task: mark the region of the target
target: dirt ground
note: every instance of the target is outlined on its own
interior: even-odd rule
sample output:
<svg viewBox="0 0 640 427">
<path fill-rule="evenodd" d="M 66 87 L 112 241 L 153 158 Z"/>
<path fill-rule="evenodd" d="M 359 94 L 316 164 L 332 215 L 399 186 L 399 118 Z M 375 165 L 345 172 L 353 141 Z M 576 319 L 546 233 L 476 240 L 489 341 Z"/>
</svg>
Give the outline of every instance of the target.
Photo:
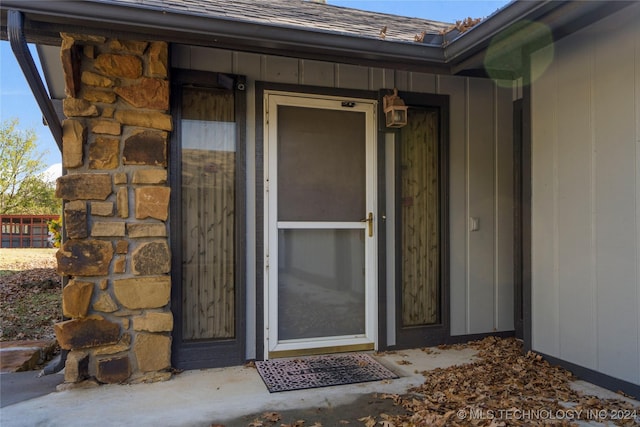
<svg viewBox="0 0 640 427">
<path fill-rule="evenodd" d="M 61 299 L 61 279 L 55 269 L 55 257 L 56 249 L 13 249 L 1 248 L 0 253 L 0 317 L 0 341 L 51 339 L 55 337 L 53 330 L 53 324 L 62 320 Z"/>
<path fill-rule="evenodd" d="M 334 407 L 309 408 L 301 410 L 271 411 L 247 415 L 223 424 L 212 423 L 211 427 L 223 426 L 228 427 L 307 427 L 356 426 L 366 426 L 367 421 L 374 417 L 382 420 L 381 414 L 387 414 L 391 416 L 399 416 L 409 414 L 406 410 L 397 404 L 391 399 L 375 394 L 363 396 L 350 404 Z"/>
</svg>

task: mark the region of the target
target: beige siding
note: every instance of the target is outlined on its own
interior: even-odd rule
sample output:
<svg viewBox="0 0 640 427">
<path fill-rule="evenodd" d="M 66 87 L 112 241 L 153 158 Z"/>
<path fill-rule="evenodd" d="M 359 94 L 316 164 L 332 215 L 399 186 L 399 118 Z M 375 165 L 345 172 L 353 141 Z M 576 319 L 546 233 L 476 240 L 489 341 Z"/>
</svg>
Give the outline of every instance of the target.
<svg viewBox="0 0 640 427">
<path fill-rule="evenodd" d="M 278 83 L 287 83 L 300 82 L 299 63 L 297 59 L 281 57 L 265 56 L 261 56 L 261 75 L 263 76 L 263 80 Z"/>
<path fill-rule="evenodd" d="M 532 101 L 533 140 L 532 157 L 532 222 L 532 299 L 534 346 L 537 350 L 553 355 L 559 354 L 559 324 L 557 264 L 557 213 L 553 204 L 557 169 L 557 157 L 556 153 L 558 136 L 555 131 L 558 125 L 557 115 L 558 113 L 556 83 L 551 77 L 557 65 L 553 64 L 547 71 L 547 78 L 537 81 L 533 88 Z M 545 315 L 538 315 L 544 310 Z M 544 283 L 545 289 L 541 289 Z"/>
<path fill-rule="evenodd" d="M 501 89 L 488 80 L 441 76 L 436 78 L 437 92 L 450 95 L 450 184 L 450 264 L 451 334 L 458 335 L 513 330 L 513 188 L 512 98 L 511 90 Z M 478 231 L 469 231 L 469 217 L 478 218 L 479 227 Z"/>
<path fill-rule="evenodd" d="M 640 384 L 640 258 L 640 191 L 640 95 L 640 66 L 638 58 L 640 53 L 640 5 L 635 5 L 556 43 L 554 63 L 532 87 L 532 170 L 533 176 L 532 229 L 532 287 L 533 349 L 636 384 Z M 533 56 L 534 65 L 543 51 Z"/>
<path fill-rule="evenodd" d="M 558 306 L 557 320 L 561 326 L 556 338 L 563 352 L 572 355 L 572 362 L 584 365 L 589 365 L 595 363 L 594 354 L 589 348 L 596 338 L 594 333 L 595 315 L 594 310 L 584 310 L 583 307 L 593 307 L 594 301 L 592 292 L 581 292 L 581 286 L 591 290 L 593 285 L 591 269 L 582 267 L 575 262 L 580 259 L 591 260 L 592 233 L 590 222 L 593 200 L 591 192 L 592 160 L 592 141 L 590 127 L 590 111 L 589 104 L 591 93 L 589 80 L 592 72 L 590 57 L 572 49 L 570 45 L 560 45 L 557 53 L 567 60 L 556 62 L 557 81 L 568 82 L 557 89 L 557 108 L 565 113 L 558 118 L 557 141 L 577 141 L 577 143 L 559 144 L 556 150 L 557 158 L 556 166 L 558 203 L 557 208 L 558 229 L 557 244 L 558 267 L 557 284 L 564 284 L 557 289 L 558 301 L 563 303 L 562 309 Z M 585 70 L 579 78 L 574 77 L 575 67 Z M 575 108 L 576 103 L 588 107 L 582 108 Z M 567 167 L 573 163 L 581 167 Z"/>
<path fill-rule="evenodd" d="M 370 77 L 368 68 L 360 66 L 340 64 L 335 64 L 335 87 L 342 88 L 367 90 L 369 87 L 369 81 Z"/>
<path fill-rule="evenodd" d="M 211 71 L 233 72 L 247 77 L 250 99 L 256 81 L 371 90 L 396 87 L 401 91 L 412 91 L 450 95 L 450 255 L 451 331 L 453 335 L 509 330 L 513 330 L 513 267 L 512 244 L 513 240 L 512 169 L 512 91 L 500 89 L 490 81 L 486 80 L 339 64 L 236 52 L 230 53 L 220 50 L 181 46 L 174 46 L 172 53 L 173 66 Z M 248 180 L 247 204 L 249 212 L 255 212 L 255 180 L 251 176 Z M 469 216 L 478 217 L 481 229 L 469 232 Z M 255 135 L 255 122 L 252 118 L 248 123 L 247 135 Z M 254 275 L 248 278 L 248 294 L 251 299 Z M 254 141 L 250 137 L 248 154 L 251 158 Z M 250 101 L 248 115 L 254 118 L 254 111 Z M 255 218 L 249 217 L 248 224 L 255 223 Z M 254 235 L 248 235 L 248 242 L 254 241 Z M 247 259 L 247 265 L 253 265 L 254 259 Z"/>
<path fill-rule="evenodd" d="M 307 60 L 300 60 L 300 83 L 305 85 L 320 86 L 334 85 L 335 65 L 331 63 L 319 61 Z"/>
<path fill-rule="evenodd" d="M 478 79 L 470 79 L 468 85 L 470 93 L 475 95 L 469 97 L 468 105 L 469 111 L 468 159 L 468 189 L 469 217 L 478 218 L 479 229 L 469 233 L 469 250 L 470 257 L 468 262 L 469 290 L 469 317 L 472 321 L 467 325 L 470 333 L 479 333 L 493 329 L 494 316 L 485 315 L 494 311 L 494 294 L 495 264 L 493 259 L 495 242 L 494 205 L 494 151 L 493 147 L 495 130 L 491 125 L 494 121 L 494 110 L 486 100 L 493 100 L 493 85 L 491 81 Z"/>
<path fill-rule="evenodd" d="M 466 79 L 461 79 L 447 76 L 438 78 L 438 92 L 444 94 L 449 94 L 450 110 L 449 152 L 450 160 L 449 182 L 450 194 L 449 202 L 450 216 L 450 265 L 451 333 L 457 335 L 469 333 L 469 324 L 474 320 L 469 317 L 469 301 L 468 270 L 469 258 L 468 247 L 469 243 L 468 220 L 468 200 L 467 196 L 468 180 L 467 154 L 468 118 L 466 106 L 468 102 Z"/>
<path fill-rule="evenodd" d="M 410 91 L 426 93 L 436 93 L 436 76 L 431 74 L 417 73 L 413 72 L 409 74 L 409 78 L 410 86 L 408 90 Z"/>
</svg>

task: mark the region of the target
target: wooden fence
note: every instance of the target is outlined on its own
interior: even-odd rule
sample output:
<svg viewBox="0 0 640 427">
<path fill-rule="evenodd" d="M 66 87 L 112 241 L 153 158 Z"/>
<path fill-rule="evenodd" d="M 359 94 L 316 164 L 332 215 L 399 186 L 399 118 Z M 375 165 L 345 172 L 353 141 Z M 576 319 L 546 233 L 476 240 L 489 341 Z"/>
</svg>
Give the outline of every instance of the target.
<svg viewBox="0 0 640 427">
<path fill-rule="evenodd" d="M 48 227 L 49 220 L 59 219 L 59 215 L 0 215 L 0 229 L 1 233 L 0 244 L 0 248 L 49 248 L 53 245 L 49 242 Z"/>
</svg>

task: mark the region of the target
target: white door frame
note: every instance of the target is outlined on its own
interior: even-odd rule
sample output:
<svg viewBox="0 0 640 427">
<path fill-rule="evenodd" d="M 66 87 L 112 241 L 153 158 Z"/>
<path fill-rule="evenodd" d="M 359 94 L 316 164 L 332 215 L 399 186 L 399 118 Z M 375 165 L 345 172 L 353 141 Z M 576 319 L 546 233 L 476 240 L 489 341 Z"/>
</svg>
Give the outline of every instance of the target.
<svg viewBox="0 0 640 427">
<path fill-rule="evenodd" d="M 264 276 L 265 280 L 264 301 L 264 359 L 269 359 L 270 353 L 339 347 L 344 346 L 372 345 L 375 350 L 378 346 L 377 257 L 377 158 L 376 154 L 377 120 L 377 101 L 368 99 L 358 99 L 266 90 L 264 94 L 264 217 Z M 366 210 L 363 214 L 363 219 L 371 212 L 373 216 L 373 237 L 369 236 L 367 222 L 277 222 L 277 199 L 277 137 L 278 105 L 339 110 L 365 113 L 366 161 Z M 278 227 L 293 228 L 361 229 L 365 237 L 365 333 L 361 335 L 327 337 L 278 341 Z"/>
</svg>

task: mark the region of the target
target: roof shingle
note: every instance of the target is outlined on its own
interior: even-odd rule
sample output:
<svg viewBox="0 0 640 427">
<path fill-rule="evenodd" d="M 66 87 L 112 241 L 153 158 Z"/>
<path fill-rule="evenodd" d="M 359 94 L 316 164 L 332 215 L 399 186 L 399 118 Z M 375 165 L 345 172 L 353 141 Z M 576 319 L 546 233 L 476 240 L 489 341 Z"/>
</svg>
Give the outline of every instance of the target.
<svg viewBox="0 0 640 427">
<path fill-rule="evenodd" d="M 376 39 L 381 39 L 381 30 L 386 27 L 384 40 L 392 42 L 414 42 L 415 36 L 424 32 L 428 34 L 438 34 L 449 27 L 449 24 L 435 21 L 359 10 L 302 0 L 101 0 L 102 3 L 110 3 L 140 8 L 160 10 L 168 13 L 185 14 L 265 25 L 302 29 L 313 31 Z"/>
</svg>

